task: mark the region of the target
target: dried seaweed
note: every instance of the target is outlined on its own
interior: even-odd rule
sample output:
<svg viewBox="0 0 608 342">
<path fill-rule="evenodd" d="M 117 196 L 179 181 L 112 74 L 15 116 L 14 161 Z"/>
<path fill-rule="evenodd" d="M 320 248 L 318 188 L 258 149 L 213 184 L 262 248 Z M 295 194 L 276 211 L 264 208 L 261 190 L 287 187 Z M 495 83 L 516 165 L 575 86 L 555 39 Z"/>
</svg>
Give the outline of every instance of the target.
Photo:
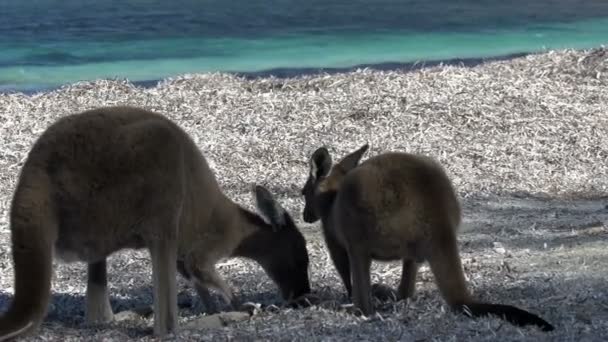
<svg viewBox="0 0 608 342">
<path fill-rule="evenodd" d="M 271 78 L 248 79 L 221 73 L 188 75 L 167 79 L 154 88 L 140 88 L 125 80 L 101 80 L 67 85 L 58 90 L 32 95 L 0 94 L 0 236 L 1 302 L 6 306 L 12 285 L 12 263 L 9 252 L 8 207 L 22 162 L 37 136 L 57 118 L 99 106 L 126 104 L 139 106 L 163 113 L 180 124 L 200 146 L 227 195 L 251 209 L 250 184 L 259 183 L 268 186 L 308 233 L 314 286 L 326 299 L 344 302 L 342 286 L 335 273 L 317 229 L 303 224 L 300 219 L 302 205 L 299 190 L 305 180 L 308 156 L 315 148 L 326 144 L 336 158 L 368 142 L 370 146 L 369 156 L 392 149 L 432 155 L 444 165 L 462 197 L 522 194 L 567 199 L 596 198 L 608 192 L 608 49 L 560 50 L 471 67 L 439 66 L 413 71 L 373 71 L 367 69 L 332 75 L 311 75 L 285 79 Z M 496 319 L 470 320 L 448 312 L 433 284 L 430 272 L 423 269 L 421 294 L 414 302 L 390 304 L 380 311 L 382 318 L 361 319 L 323 306 L 255 315 L 250 321 L 221 329 L 185 333 L 178 338 L 188 340 L 453 340 L 535 340 L 546 336 L 532 330 L 514 328 Z M 558 298 L 560 282 L 547 289 L 544 268 L 555 274 L 561 267 L 541 256 L 548 251 L 529 251 L 512 247 L 510 262 L 520 267 L 516 280 L 507 280 L 496 269 L 506 256 L 493 254 L 491 242 L 479 250 L 465 250 L 464 263 L 474 287 L 486 288 L 488 299 L 521 303 L 546 314 L 543 305 L 560 300 L 555 309 L 566 311 L 580 298 Z M 58 265 L 54 286 L 55 300 L 40 338 L 74 340 L 93 339 L 148 339 L 146 324 L 125 328 L 124 323 L 94 330 L 82 328 L 83 265 Z M 123 251 L 110 258 L 112 291 L 117 308 L 151 301 L 150 267 L 146 252 Z M 275 288 L 258 267 L 241 259 L 220 268 L 245 298 L 261 301 L 277 300 Z M 591 338 L 608 335 L 607 321 L 575 319 L 573 315 L 553 313 L 565 327 L 553 339 L 571 340 L 584 333 Z M 512 232 L 503 236 L 476 220 L 470 233 L 465 233 L 461 240 L 471 241 L 488 233 L 508 245 Z M 400 268 L 397 263 L 375 265 L 375 276 L 394 285 L 399 280 Z M 516 236 L 535 236 L 541 232 L 552 239 L 562 235 L 562 226 L 545 221 L 546 227 L 533 232 L 527 225 L 518 230 Z M 531 300 L 522 295 L 502 293 L 516 287 L 536 287 Z M 593 294 L 599 311 L 608 304 L 605 295 Z M 526 266 L 530 260 L 545 265 L 540 270 Z M 519 224 L 531 224 L 539 218 L 524 217 Z M 508 229 L 508 218 L 492 224 Z"/>
</svg>

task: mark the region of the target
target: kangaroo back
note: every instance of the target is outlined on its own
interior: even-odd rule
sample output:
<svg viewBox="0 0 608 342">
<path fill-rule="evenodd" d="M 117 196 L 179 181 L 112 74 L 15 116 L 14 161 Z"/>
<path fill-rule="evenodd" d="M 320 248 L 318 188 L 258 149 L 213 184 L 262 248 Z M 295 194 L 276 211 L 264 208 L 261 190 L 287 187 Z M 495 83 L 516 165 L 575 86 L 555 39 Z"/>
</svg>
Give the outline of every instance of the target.
<svg viewBox="0 0 608 342">
<path fill-rule="evenodd" d="M 357 308 L 367 315 L 374 312 L 371 296 L 370 268 L 372 260 L 403 260 L 403 269 L 397 297 L 403 299 L 413 297 L 418 262 L 428 260 L 440 292 L 450 307 L 471 316 L 495 314 L 517 325 L 537 325 L 546 331 L 552 330 L 553 326 L 538 316 L 512 306 L 478 302 L 472 299 L 468 290 L 459 256 L 456 236 L 461 214 L 460 205 L 450 180 L 441 166 L 431 158 L 404 153 L 386 153 L 370 158 L 359 165 L 359 160 L 367 149 L 365 145 L 343 158 L 332 167 L 328 149 L 320 148 L 311 156 L 309 177 L 302 191 L 306 201 L 303 217 L 308 223 L 321 219 L 325 238 L 330 254 L 348 292 Z"/>
<path fill-rule="evenodd" d="M 47 128 L 33 146 L 22 169 L 12 202 L 10 218 L 14 267 L 14 297 L 7 312 L 0 317 L 0 340 L 16 337 L 37 330 L 46 313 L 50 296 L 53 257 L 57 255 L 65 261 L 81 261 L 104 264 L 100 272 L 105 274 L 105 257 L 116 250 L 126 247 L 140 248 L 144 246 L 144 239 L 155 240 L 155 236 L 175 238 L 176 224 L 172 226 L 160 221 L 159 210 L 179 205 L 177 197 L 168 195 L 180 193 L 182 186 L 171 182 L 181 181 L 174 170 L 179 153 L 170 153 L 179 147 L 176 130 L 162 116 L 140 109 L 128 107 L 109 107 L 63 117 Z M 91 296 L 87 286 L 87 309 L 91 301 L 109 307 L 105 279 L 97 296 Z M 142 126 L 136 135 L 132 131 L 121 134 L 123 127 L 136 126 L 138 122 L 149 123 L 147 131 Z M 180 212 L 174 211 L 171 219 Z"/>
<path fill-rule="evenodd" d="M 260 210 L 270 223 L 238 206 L 222 193 L 213 173 L 196 145 L 180 127 L 162 115 L 134 107 L 102 107 L 62 118 L 46 129 L 34 145 L 22 169 L 11 207 L 12 248 L 15 274 L 15 295 L 7 312 L 0 317 L 0 341 L 37 330 L 46 313 L 50 295 L 53 255 L 66 262 L 78 261 L 88 263 L 85 319 L 89 323 L 103 323 L 113 319 L 108 293 L 106 259 L 110 254 L 125 248 L 147 248 L 151 255 L 154 290 L 154 334 L 161 335 L 177 330 L 176 267 L 188 278 L 196 278 L 197 291 L 205 303 L 209 286 L 219 289 L 231 300 L 231 291 L 215 270 L 215 262 L 224 257 L 238 255 L 256 259 L 279 286 L 286 298 L 297 297 L 310 291 L 308 276 L 308 260 L 305 240 L 286 211 L 277 204 L 266 189 L 257 188 Z"/>
</svg>

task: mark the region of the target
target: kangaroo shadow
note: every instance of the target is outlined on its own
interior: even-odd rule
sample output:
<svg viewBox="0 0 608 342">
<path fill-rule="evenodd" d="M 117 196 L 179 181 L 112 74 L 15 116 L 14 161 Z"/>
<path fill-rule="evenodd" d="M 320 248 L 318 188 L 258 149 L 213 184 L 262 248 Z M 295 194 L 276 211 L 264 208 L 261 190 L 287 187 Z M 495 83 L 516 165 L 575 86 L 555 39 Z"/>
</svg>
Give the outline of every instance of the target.
<svg viewBox="0 0 608 342">
<path fill-rule="evenodd" d="M 459 234 L 466 247 L 472 249 L 488 248 L 493 242 L 500 241 L 512 248 L 536 250 L 580 244 L 595 241 L 603 234 L 603 238 L 608 238 L 608 230 L 602 231 L 595 228 L 605 225 L 608 220 L 608 196 L 589 198 L 578 197 L 570 194 L 568 198 L 522 192 L 520 191 L 489 194 L 474 194 L 461 197 L 463 223 Z M 286 207 L 304 234 L 309 230 L 316 232 L 318 224 L 311 225 L 301 222 L 301 207 L 292 203 L 301 201 L 300 186 L 296 184 L 284 185 L 270 183 L 265 185 Z M 245 196 L 249 188 L 235 184 L 233 190 L 235 196 Z"/>
<path fill-rule="evenodd" d="M 463 199 L 463 232 L 466 247 L 472 249 L 479 249 L 486 248 L 496 241 L 503 241 L 512 248 L 538 250 L 562 246 L 568 246 L 597 241 L 599 237 L 608 238 L 608 233 L 602 228 L 608 220 L 608 197 L 590 199 L 582 198 L 565 199 L 516 193 L 488 196 L 474 196 Z"/>
<path fill-rule="evenodd" d="M 153 329 L 142 323 L 125 325 L 120 322 L 110 322 L 105 324 L 93 325 L 90 326 L 85 323 L 85 298 L 84 293 L 68 294 L 70 293 L 52 293 L 49 304 L 46 316 L 41 326 L 58 326 L 64 329 L 71 330 L 90 330 L 92 334 L 101 329 L 110 329 L 117 330 L 131 338 L 141 338 L 150 335 Z M 114 312 L 117 313 L 117 308 L 124 307 L 136 307 L 142 302 L 136 298 L 119 298 L 111 296 L 110 301 Z M 0 312 L 5 312 L 13 299 L 13 295 L 0 290 Z"/>
<path fill-rule="evenodd" d="M 84 293 L 52 293 L 49 304 L 47 314 L 42 325 L 56 325 L 63 328 L 80 330 L 85 328 L 94 330 L 108 328 L 119 330 L 130 337 L 136 338 L 147 336 L 152 333 L 151 327 L 145 321 L 131 320 L 127 323 L 114 321 L 109 323 L 92 326 L 87 325 L 85 321 L 85 308 L 86 302 Z M 130 311 L 139 314 L 140 318 L 150 318 L 153 313 L 152 285 L 137 287 L 120 291 L 113 294 L 110 290 L 110 304 L 115 315 L 125 311 Z M 196 316 L 202 314 L 201 307 L 196 305 L 199 297 L 188 287 L 178 286 L 178 313 L 180 317 Z M 242 303 L 248 302 L 259 303 L 265 306 L 273 305 L 282 306 L 282 300 L 277 292 L 270 289 L 266 291 L 241 294 L 237 299 Z M 5 312 L 13 299 L 13 295 L 0 290 L 0 312 Z M 214 300 L 221 302 L 221 297 L 213 293 Z M 219 310 L 233 310 L 227 306 L 220 306 Z"/>
</svg>

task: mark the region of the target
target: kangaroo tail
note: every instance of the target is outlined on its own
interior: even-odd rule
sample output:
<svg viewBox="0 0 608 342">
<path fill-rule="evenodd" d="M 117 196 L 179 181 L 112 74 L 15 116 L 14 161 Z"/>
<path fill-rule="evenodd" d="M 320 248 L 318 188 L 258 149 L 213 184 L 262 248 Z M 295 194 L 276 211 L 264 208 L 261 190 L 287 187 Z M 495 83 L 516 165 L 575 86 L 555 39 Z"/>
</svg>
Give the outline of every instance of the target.
<svg viewBox="0 0 608 342">
<path fill-rule="evenodd" d="M 465 305 L 460 305 L 455 308 L 470 317 L 476 317 L 485 316 L 492 314 L 500 317 L 513 324 L 518 326 L 535 325 L 539 327 L 544 331 L 551 331 L 555 328 L 549 323 L 540 317 L 536 315 L 513 306 L 497 304 L 479 303 L 470 303 Z"/>
<path fill-rule="evenodd" d="M 0 316 L 0 341 L 15 338 L 36 330 L 46 315 L 51 289 L 53 247 L 58 232 L 50 205 L 48 176 L 44 174 L 39 174 L 35 177 L 22 174 L 11 207 L 11 227 L 12 249 L 14 268 L 14 297 L 7 311 Z"/>
</svg>

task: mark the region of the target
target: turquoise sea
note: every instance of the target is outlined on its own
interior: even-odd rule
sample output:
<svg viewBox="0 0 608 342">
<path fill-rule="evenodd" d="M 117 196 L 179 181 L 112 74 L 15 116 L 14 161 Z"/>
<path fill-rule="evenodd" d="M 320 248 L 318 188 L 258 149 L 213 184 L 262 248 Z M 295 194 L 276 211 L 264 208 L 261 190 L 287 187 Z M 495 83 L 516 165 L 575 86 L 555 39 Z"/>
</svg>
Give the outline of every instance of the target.
<svg viewBox="0 0 608 342">
<path fill-rule="evenodd" d="M 460 59 L 477 59 L 563 48 L 588 48 L 608 44 L 608 1 L 604 0 L 451 0 L 215 0 L 0 0 L 0 91 L 28 91 L 52 88 L 71 82 L 101 78 L 126 78 L 132 81 L 152 81 L 185 73 L 216 71 L 240 72 L 252 75 L 289 75 L 315 71 L 325 68 L 349 68 L 361 65 L 394 66 L 415 62 Z"/>
</svg>

